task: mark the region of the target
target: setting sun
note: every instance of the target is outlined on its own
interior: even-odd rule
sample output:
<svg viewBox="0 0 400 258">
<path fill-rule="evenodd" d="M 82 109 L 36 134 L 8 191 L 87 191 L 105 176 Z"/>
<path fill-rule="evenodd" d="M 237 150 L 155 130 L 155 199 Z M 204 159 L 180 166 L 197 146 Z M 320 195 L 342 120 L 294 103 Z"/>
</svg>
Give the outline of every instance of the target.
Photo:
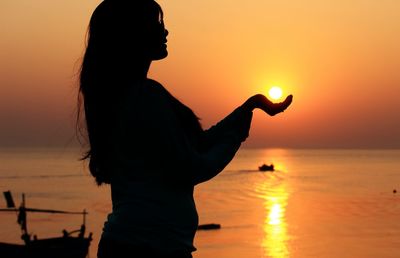
<svg viewBox="0 0 400 258">
<path fill-rule="evenodd" d="M 277 86 L 273 86 L 269 91 L 269 96 L 274 100 L 279 100 L 282 96 L 282 90 L 281 88 Z"/>
</svg>

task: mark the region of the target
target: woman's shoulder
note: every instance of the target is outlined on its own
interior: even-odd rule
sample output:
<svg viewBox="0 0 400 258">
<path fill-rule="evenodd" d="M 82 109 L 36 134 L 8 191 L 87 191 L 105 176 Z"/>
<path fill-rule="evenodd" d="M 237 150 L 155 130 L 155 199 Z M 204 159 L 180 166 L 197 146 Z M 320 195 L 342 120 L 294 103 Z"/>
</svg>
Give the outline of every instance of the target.
<svg viewBox="0 0 400 258">
<path fill-rule="evenodd" d="M 153 79 L 149 78 L 147 78 L 145 82 L 149 85 L 151 85 L 157 87 L 163 87 L 163 85 L 159 82 Z"/>
<path fill-rule="evenodd" d="M 152 79 L 146 78 L 145 80 L 141 82 L 142 86 L 146 88 L 146 89 L 155 90 L 160 90 L 164 88 L 162 84 L 161 83 L 157 81 Z"/>
<path fill-rule="evenodd" d="M 159 82 L 155 80 L 151 79 L 146 79 L 145 84 L 146 88 L 151 91 L 161 93 L 166 93 L 168 92 L 163 85 Z"/>
<path fill-rule="evenodd" d="M 137 102 L 141 102 L 145 101 L 149 98 L 153 99 L 158 98 L 165 98 L 165 93 L 166 91 L 162 84 L 154 80 L 150 79 L 146 79 L 144 80 L 140 80 L 132 82 L 131 85 L 125 93 L 123 97 L 124 98 L 130 103 L 133 99 Z"/>
<path fill-rule="evenodd" d="M 158 82 L 154 80 L 148 79 L 133 82 L 129 90 L 121 97 L 124 99 L 120 102 L 122 114 L 126 117 L 129 117 L 137 119 L 145 119 L 167 113 L 171 110 L 171 106 L 170 101 L 163 86 Z"/>
<path fill-rule="evenodd" d="M 148 79 L 147 78 L 145 87 L 149 94 L 153 97 L 161 98 L 168 102 L 169 102 L 174 98 L 168 90 L 160 83 L 152 79 Z"/>
</svg>

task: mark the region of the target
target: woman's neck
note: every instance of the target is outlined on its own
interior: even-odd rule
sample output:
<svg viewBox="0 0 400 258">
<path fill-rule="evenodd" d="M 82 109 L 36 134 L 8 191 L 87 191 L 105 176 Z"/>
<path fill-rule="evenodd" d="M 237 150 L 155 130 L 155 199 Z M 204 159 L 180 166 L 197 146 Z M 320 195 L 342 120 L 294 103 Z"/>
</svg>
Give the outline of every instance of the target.
<svg viewBox="0 0 400 258">
<path fill-rule="evenodd" d="M 132 69 L 131 72 L 132 76 L 136 79 L 147 79 L 149 68 L 150 70 L 151 61 L 144 61 L 142 64 L 134 66 L 130 69 Z"/>
</svg>

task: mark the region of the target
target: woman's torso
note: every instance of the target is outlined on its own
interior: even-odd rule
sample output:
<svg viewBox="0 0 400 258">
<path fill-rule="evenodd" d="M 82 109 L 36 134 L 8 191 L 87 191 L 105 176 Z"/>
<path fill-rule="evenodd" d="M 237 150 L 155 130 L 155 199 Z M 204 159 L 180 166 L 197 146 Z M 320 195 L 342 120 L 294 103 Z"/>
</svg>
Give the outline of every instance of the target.
<svg viewBox="0 0 400 258">
<path fill-rule="evenodd" d="M 179 121 L 172 107 L 170 98 L 160 84 L 150 80 L 135 83 L 123 97 L 118 110 L 117 123 L 113 131 L 113 149 L 110 153 L 110 160 L 112 172 L 111 187 L 113 210 L 108 216 L 104 226 L 103 237 L 111 239 L 132 245 L 145 246 L 169 252 L 177 250 L 183 250 L 194 251 L 193 240 L 198 224 L 198 218 L 193 196 L 193 185 L 179 178 L 179 174 L 188 173 L 178 164 L 174 164 L 179 158 L 173 157 L 174 153 L 169 151 L 170 139 L 164 139 L 163 130 L 174 130 L 176 125 L 177 134 L 181 130 Z"/>
</svg>

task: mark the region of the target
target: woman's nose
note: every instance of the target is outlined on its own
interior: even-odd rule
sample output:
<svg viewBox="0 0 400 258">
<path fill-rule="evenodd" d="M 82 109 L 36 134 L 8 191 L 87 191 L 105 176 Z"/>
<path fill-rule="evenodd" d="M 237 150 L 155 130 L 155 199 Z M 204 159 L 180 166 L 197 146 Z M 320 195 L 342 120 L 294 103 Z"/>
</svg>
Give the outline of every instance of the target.
<svg viewBox="0 0 400 258">
<path fill-rule="evenodd" d="M 166 28 L 165 31 L 165 36 L 168 36 L 169 32 Z"/>
</svg>

